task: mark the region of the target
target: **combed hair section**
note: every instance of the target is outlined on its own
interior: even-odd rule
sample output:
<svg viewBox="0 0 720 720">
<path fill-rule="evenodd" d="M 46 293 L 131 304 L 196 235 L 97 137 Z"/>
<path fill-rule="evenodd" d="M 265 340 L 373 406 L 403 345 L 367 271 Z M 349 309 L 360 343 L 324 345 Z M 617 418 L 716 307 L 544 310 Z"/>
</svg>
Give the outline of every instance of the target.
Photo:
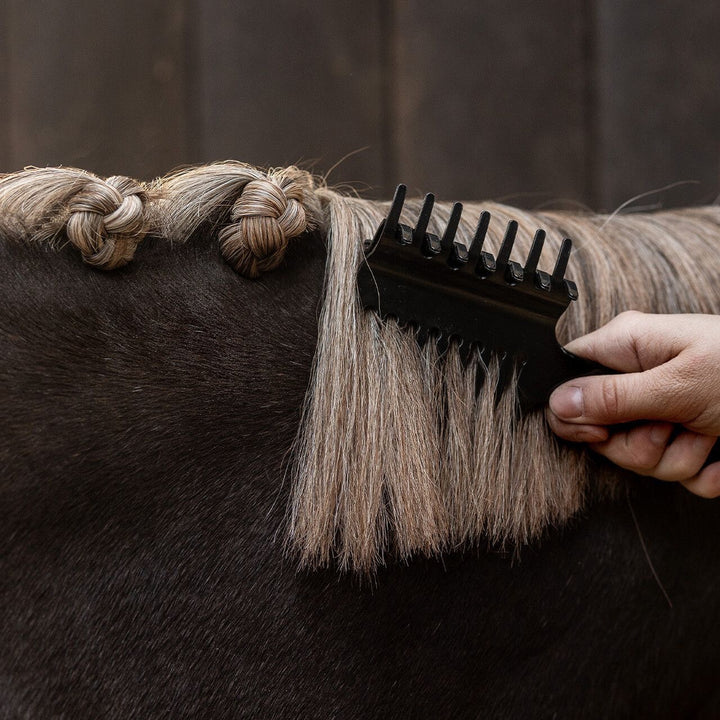
<svg viewBox="0 0 720 720">
<path fill-rule="evenodd" d="M 356 275 L 363 258 L 363 241 L 372 238 L 389 205 L 326 193 L 330 249 L 315 365 L 295 449 L 289 529 L 290 546 L 307 568 L 335 564 L 347 570 L 370 574 L 384 562 L 479 546 L 517 547 L 538 538 L 546 528 L 564 523 L 584 506 L 590 495 L 609 491 L 621 472 L 596 468 L 586 449 L 559 441 L 549 429 L 542 410 L 519 415 L 516 375 L 501 386 L 501 358 L 477 353 L 464 364 L 454 344 L 441 356 L 432 341 L 420 346 L 413 330 L 361 308 L 356 288 Z M 486 243 L 497 252 L 507 223 L 513 218 L 520 224 L 514 252 L 525 258 L 535 231 L 541 227 L 549 233 L 543 257 L 556 257 L 563 237 L 572 237 L 575 247 L 568 273 L 580 285 L 580 298 L 565 312 L 556 329 L 560 343 L 594 330 L 625 309 L 659 313 L 720 312 L 720 259 L 720 208 L 712 207 L 610 217 L 562 212 L 528 212 L 493 203 L 467 203 L 455 238 L 469 247 L 481 210 L 489 210 L 493 217 Z M 451 204 L 436 203 L 429 230 L 440 235 L 449 218 Z M 419 200 L 404 203 L 404 221 L 412 224 L 422 205 Z"/>
</svg>

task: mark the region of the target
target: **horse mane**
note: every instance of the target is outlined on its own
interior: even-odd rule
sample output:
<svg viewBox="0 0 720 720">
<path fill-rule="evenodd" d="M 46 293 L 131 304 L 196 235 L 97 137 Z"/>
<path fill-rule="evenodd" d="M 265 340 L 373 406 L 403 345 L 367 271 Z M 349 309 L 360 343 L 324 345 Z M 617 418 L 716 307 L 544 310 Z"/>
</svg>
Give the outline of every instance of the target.
<svg viewBox="0 0 720 720">
<path fill-rule="evenodd" d="M 289 470 L 291 481 L 285 532 L 288 550 L 306 567 L 331 566 L 369 574 L 390 558 L 439 555 L 449 549 L 487 544 L 519 546 L 539 537 L 547 527 L 564 523 L 599 493 L 612 492 L 624 474 L 591 457 L 584 448 L 559 442 L 547 427 L 542 410 L 515 419 L 516 385 L 511 381 L 495 403 L 501 364 L 496 356 L 485 362 L 477 354 L 465 368 L 454 345 L 441 357 L 433 345 L 419 346 L 410 330 L 364 311 L 358 300 L 355 281 L 364 240 L 372 236 L 388 204 L 337 193 L 298 167 L 266 170 L 231 161 L 183 169 L 148 183 L 117 176 L 106 178 L 72 168 L 33 168 L 0 177 L 0 232 L 30 244 L 72 245 L 89 265 L 109 272 L 129 263 L 146 237 L 183 245 L 202 227 L 217 238 L 222 257 L 241 275 L 254 279 L 279 267 L 291 241 L 299 246 L 309 233 L 320 233 L 328 250 L 315 356 Z M 507 220 L 518 220 L 517 253 L 526 254 L 536 228 L 547 230 L 547 257 L 557 252 L 562 237 L 572 237 L 576 247 L 567 273 L 580 285 L 580 299 L 568 309 L 557 328 L 560 343 L 597 328 L 622 311 L 720 313 L 719 206 L 609 216 L 561 211 L 530 212 L 496 203 L 467 203 L 456 238 L 469 246 L 481 210 L 493 214 L 487 244 L 496 251 Z M 449 219 L 451 203 L 438 202 L 429 229 L 437 233 Z M 409 218 L 418 216 L 419 199 L 404 205 Z M 485 375 L 480 394 L 475 393 L 477 372 Z"/>
</svg>

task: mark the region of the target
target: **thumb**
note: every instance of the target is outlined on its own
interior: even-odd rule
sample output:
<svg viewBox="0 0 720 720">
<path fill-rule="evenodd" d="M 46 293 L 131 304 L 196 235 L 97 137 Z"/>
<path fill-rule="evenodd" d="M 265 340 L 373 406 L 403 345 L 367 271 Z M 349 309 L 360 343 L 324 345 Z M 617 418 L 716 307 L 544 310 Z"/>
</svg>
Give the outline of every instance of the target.
<svg viewBox="0 0 720 720">
<path fill-rule="evenodd" d="M 664 420 L 677 423 L 689 421 L 683 389 L 671 367 L 672 362 L 643 372 L 577 378 L 558 387 L 551 395 L 549 401 L 550 409 L 559 419 L 568 423 L 586 425 L 609 425 L 640 420 Z"/>
<path fill-rule="evenodd" d="M 646 314 L 635 311 L 627 311 L 618 315 L 605 325 L 594 331 L 572 341 L 565 346 L 567 350 L 575 354 L 597 362 L 613 369 L 625 372 L 636 372 L 660 365 L 678 354 L 682 348 L 677 339 L 677 328 L 683 317 L 674 316 Z"/>
</svg>

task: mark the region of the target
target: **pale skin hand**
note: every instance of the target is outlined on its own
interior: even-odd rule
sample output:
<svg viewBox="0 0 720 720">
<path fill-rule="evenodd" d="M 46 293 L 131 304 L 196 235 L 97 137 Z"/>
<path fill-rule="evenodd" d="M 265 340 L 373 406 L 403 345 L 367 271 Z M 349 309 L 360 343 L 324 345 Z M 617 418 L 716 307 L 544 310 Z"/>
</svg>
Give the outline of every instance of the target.
<svg viewBox="0 0 720 720">
<path fill-rule="evenodd" d="M 621 467 L 666 481 L 678 481 L 694 494 L 710 498 L 720 496 L 720 462 L 703 466 L 720 432 L 720 315 L 652 315 L 631 311 L 619 315 L 603 327 L 568 344 L 569 351 L 617 370 L 623 374 L 577 378 L 557 388 L 550 397 L 547 419 L 554 432 L 566 440 L 588 443 L 591 448 Z M 609 427 L 618 423 L 642 421 L 628 430 Z"/>
</svg>

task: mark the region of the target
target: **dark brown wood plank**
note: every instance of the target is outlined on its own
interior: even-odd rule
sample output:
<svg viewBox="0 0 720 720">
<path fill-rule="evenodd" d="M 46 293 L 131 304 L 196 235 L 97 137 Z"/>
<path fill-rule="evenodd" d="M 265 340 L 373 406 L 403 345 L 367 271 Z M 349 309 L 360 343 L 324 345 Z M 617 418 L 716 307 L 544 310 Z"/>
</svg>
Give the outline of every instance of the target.
<svg viewBox="0 0 720 720">
<path fill-rule="evenodd" d="M 10 128 L 9 123 L 10 117 L 9 88 L 10 74 L 8 48 L 9 34 L 7 22 L 7 5 L 0 1 L 0 173 L 7 171 L 11 164 L 10 141 Z"/>
<path fill-rule="evenodd" d="M 584 3 L 562 0 L 547 3 L 529 3 L 518 0 L 500 0 L 446 4 L 428 0 L 396 0 L 397 63 L 394 135 L 397 148 L 398 174 L 416 189 L 431 190 L 448 199 L 512 196 L 513 204 L 532 206 L 553 198 L 587 200 L 590 193 L 586 120 L 586 56 Z"/>
<path fill-rule="evenodd" d="M 607 209 L 612 209 L 635 195 L 680 181 L 689 180 L 697 182 L 639 200 L 638 205 L 661 203 L 664 207 L 713 201 L 720 191 L 720 6 L 716 0 L 699 0 L 687 5 L 670 0 L 642 3 L 597 0 L 598 135 L 598 187 L 600 204 Z"/>
<path fill-rule="evenodd" d="M 340 164 L 329 177 L 330 184 L 351 183 L 359 190 L 371 186 L 370 194 L 382 193 L 384 145 L 383 74 L 383 29 L 380 18 L 382 0 L 365 3 L 338 3 L 328 0 L 300 4 L 289 0 L 234 3 L 223 0 L 206 0 L 198 5 L 198 72 L 200 155 L 196 160 L 235 158 L 263 166 L 298 164 L 323 173 L 347 154 L 367 147 Z"/>
<path fill-rule="evenodd" d="M 9 91 L 11 163 L 14 170 L 25 165 L 75 165 L 104 174 L 124 174 L 144 178 L 160 174 L 187 159 L 187 132 L 185 86 L 186 0 L 146 0 L 142 2 L 100 3 L 83 0 L 70 4 L 57 0 L 40 3 L 27 3 L 15 0 L 7 5 L 8 56 L 12 75 Z"/>
</svg>

